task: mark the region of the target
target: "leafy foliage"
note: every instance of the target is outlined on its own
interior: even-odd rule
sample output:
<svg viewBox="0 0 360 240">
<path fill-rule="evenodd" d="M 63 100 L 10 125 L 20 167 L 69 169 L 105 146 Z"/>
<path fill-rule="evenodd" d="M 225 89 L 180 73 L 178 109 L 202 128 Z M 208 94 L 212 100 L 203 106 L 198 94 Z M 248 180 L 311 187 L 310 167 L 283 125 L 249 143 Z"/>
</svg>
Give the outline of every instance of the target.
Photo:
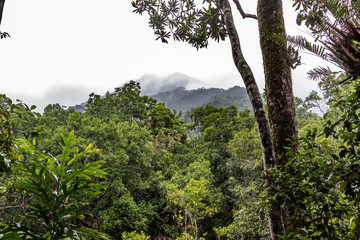
<svg viewBox="0 0 360 240">
<path fill-rule="evenodd" d="M 14 225 L 3 225 L 1 232 L 6 234 L 1 239 L 5 239 L 10 233 L 18 236 L 22 239 L 62 239 L 66 238 L 77 239 L 83 237 L 89 237 L 97 239 L 108 237 L 92 228 L 81 226 L 78 221 L 82 222 L 86 215 L 91 213 L 86 207 L 89 203 L 89 198 L 98 195 L 105 186 L 100 185 L 92 182 L 92 178 L 97 177 L 102 177 L 106 174 L 101 168 L 101 161 L 91 162 L 87 162 L 84 158 L 86 155 L 92 153 L 91 145 L 88 146 L 83 153 L 79 153 L 77 148 L 73 147 L 76 141 L 73 131 L 67 137 L 63 136 L 62 154 L 55 158 L 37 151 L 35 146 L 29 142 L 23 140 L 19 147 L 20 156 L 17 162 L 16 169 L 16 175 L 14 180 L 9 187 L 15 189 L 24 198 L 23 213 L 19 220 L 20 222 Z"/>
<path fill-rule="evenodd" d="M 262 186 L 265 182 L 261 177 L 261 172 L 263 171 L 262 160 L 262 153 L 259 140 L 255 126 L 250 129 L 246 128 L 236 133 L 233 139 L 229 142 L 228 149 L 234 158 L 227 163 L 231 175 L 230 182 L 236 197 L 236 206 L 233 210 L 234 219 L 229 225 L 215 229 L 218 237 L 226 237 L 226 239 L 269 239 L 269 234 L 267 224 L 267 219 L 261 217 L 261 207 L 259 199 L 259 196 L 262 191 Z"/>
<path fill-rule="evenodd" d="M 145 96 L 140 96 L 140 84 L 133 81 L 130 82 L 121 87 L 115 88 L 115 92 L 111 93 L 107 92 L 104 98 L 94 93 L 90 94 L 87 104 L 87 113 L 93 116 L 100 117 L 105 119 L 116 118 L 121 121 L 134 121 L 139 122 L 147 118 L 147 114 L 149 110 L 156 102 L 156 100 Z"/>
<path fill-rule="evenodd" d="M 35 108 L 35 106 L 28 107 L 27 105 L 20 102 L 18 104 L 14 104 L 11 99 L 7 98 L 5 95 L 1 94 L 0 97 L 0 173 L 6 171 L 10 170 L 10 163 L 15 161 L 17 157 L 14 132 L 15 130 L 15 124 L 11 119 L 18 118 L 34 118 L 40 115 L 32 112 Z"/>
<path fill-rule="evenodd" d="M 122 234 L 122 238 L 125 240 L 149 240 L 150 238 L 148 235 L 147 237 L 145 233 L 141 231 L 142 232 L 138 233 L 135 231 L 134 231 L 130 233 L 125 232 Z"/>
<path fill-rule="evenodd" d="M 198 49 L 208 46 L 208 39 L 213 39 L 217 41 L 225 39 L 226 31 L 224 24 L 224 20 L 219 5 L 219 1 L 210 0 L 206 0 L 198 7 L 195 0 L 176 0 L 162 1 L 158 0 L 152 1 L 140 0 L 136 0 L 131 3 L 135 9 L 134 12 L 140 14 L 147 13 L 149 16 L 149 26 L 153 29 L 156 36 L 157 36 L 156 40 L 160 39 L 163 42 L 168 43 L 167 39 L 173 36 L 174 40 L 179 41 L 186 41 Z"/>
<path fill-rule="evenodd" d="M 174 216 L 180 227 L 183 229 L 182 234 L 187 239 L 192 237 L 197 240 L 200 231 L 198 222 L 206 216 L 212 216 L 217 210 L 216 204 L 217 204 L 216 198 L 221 198 L 221 195 L 217 194 L 212 187 L 211 182 L 213 178 L 210 169 L 210 163 L 207 161 L 195 161 L 190 164 L 185 174 L 186 175 L 174 175 L 170 182 L 166 187 L 167 193 L 167 198 L 169 201 L 169 206 L 174 213 Z"/>
<path fill-rule="evenodd" d="M 150 122 L 149 123 L 148 129 L 151 130 L 152 134 L 157 135 L 161 132 L 166 135 L 171 137 L 176 140 L 184 143 L 187 137 L 184 126 L 184 122 L 181 116 L 181 112 L 177 113 L 176 114 L 176 110 L 171 111 L 170 109 L 166 108 L 164 104 L 159 104 L 154 106 L 150 112 L 149 115 Z"/>
</svg>

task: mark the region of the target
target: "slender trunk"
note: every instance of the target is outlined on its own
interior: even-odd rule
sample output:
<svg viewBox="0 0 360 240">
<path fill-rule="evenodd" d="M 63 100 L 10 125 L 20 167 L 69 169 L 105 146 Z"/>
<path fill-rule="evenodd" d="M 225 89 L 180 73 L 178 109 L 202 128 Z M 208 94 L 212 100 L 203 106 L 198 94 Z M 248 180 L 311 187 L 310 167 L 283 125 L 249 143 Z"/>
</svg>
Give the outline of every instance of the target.
<svg viewBox="0 0 360 240">
<path fill-rule="evenodd" d="M 241 75 L 251 102 L 258 128 L 263 153 L 264 169 L 267 170 L 275 166 L 275 158 L 272 140 L 271 137 L 270 128 L 266 116 L 260 93 L 259 91 L 253 74 L 242 53 L 241 47 L 237 31 L 234 24 L 231 8 L 228 0 L 223 0 L 221 1 L 225 22 L 231 45 L 234 62 L 238 70 Z M 280 210 L 269 208 L 268 212 L 270 229 L 272 236 L 277 236 L 273 233 L 282 234 L 283 232 Z M 267 176 L 266 182 L 271 186 L 272 179 Z M 275 230 L 271 229 L 275 226 Z"/>
<path fill-rule="evenodd" d="M 244 82 L 253 110 L 258 129 L 263 152 L 264 164 L 264 169 L 269 169 L 275 166 L 275 159 L 274 154 L 269 125 L 266 116 L 260 93 L 256 82 L 253 74 L 242 53 L 239 37 L 237 31 L 235 27 L 230 4 L 229 4 L 228 0 L 222 0 L 221 2 L 224 15 L 225 22 L 231 45 L 233 58 L 235 64 Z"/>
<path fill-rule="evenodd" d="M 4 4 L 5 4 L 5 0 L 1 0 L 3 1 L 0 1 L 0 26 L 1 24 L 2 19 Z"/>
<path fill-rule="evenodd" d="M 292 85 L 291 73 L 287 48 L 285 27 L 283 17 L 282 0 L 258 0 L 258 19 L 260 38 L 260 43 L 262 51 L 264 66 L 266 85 L 266 92 L 271 132 L 275 155 L 276 166 L 285 165 L 288 161 L 286 154 L 291 140 L 297 135 L 295 115 L 295 109 Z M 281 235 L 286 234 L 286 230 L 290 228 L 289 222 L 291 214 L 287 209 L 280 209 L 280 207 L 275 207 L 275 213 L 281 213 L 281 218 L 279 218 L 270 226 L 272 238 L 277 240 L 277 234 Z"/>
</svg>

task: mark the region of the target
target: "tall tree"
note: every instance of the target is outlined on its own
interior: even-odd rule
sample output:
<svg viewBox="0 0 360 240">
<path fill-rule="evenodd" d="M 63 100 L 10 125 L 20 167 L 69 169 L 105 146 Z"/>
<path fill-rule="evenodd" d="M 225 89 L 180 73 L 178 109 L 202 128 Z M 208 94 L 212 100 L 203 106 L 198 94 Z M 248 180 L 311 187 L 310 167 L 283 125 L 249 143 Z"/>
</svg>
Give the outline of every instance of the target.
<svg viewBox="0 0 360 240">
<path fill-rule="evenodd" d="M 258 0 L 258 19 L 260 38 L 260 43 L 262 51 L 264 65 L 266 84 L 266 93 L 270 126 L 272 137 L 276 162 L 276 166 L 286 164 L 288 160 L 286 153 L 290 143 L 289 139 L 293 139 L 297 133 L 296 127 L 295 108 L 292 86 L 292 82 L 290 66 L 290 60 L 287 48 L 285 27 L 283 17 L 282 0 Z M 289 228 L 290 212 L 286 209 L 280 209 L 280 206 L 274 206 L 274 209 L 270 209 L 269 214 L 280 214 L 281 218 L 270 216 L 270 228 L 272 237 L 275 238 L 279 234 L 285 234 Z M 274 39 L 285 39 L 282 41 L 277 41 Z"/>
<path fill-rule="evenodd" d="M 266 89 L 268 101 L 271 131 L 267 120 L 260 93 L 252 71 L 243 55 L 238 34 L 236 29 L 230 4 L 228 0 L 204 0 L 201 7 L 197 8 L 194 0 L 177 0 L 161 1 L 137 0 L 132 2 L 136 13 L 140 14 L 147 12 L 150 17 L 149 23 L 158 39 L 166 43 L 171 34 L 175 40 L 188 42 L 197 49 L 208 46 L 208 39 L 223 40 L 228 35 L 231 45 L 234 63 L 243 80 L 251 102 L 258 129 L 263 152 L 265 169 L 270 169 L 278 164 L 286 164 L 285 148 L 288 144 L 287 139 L 294 137 L 296 133 L 295 114 L 289 58 L 286 46 L 285 30 L 281 0 L 258 0 L 259 30 L 265 70 Z M 287 227 L 286 220 L 282 215 L 279 208 L 269 210 L 269 219 L 272 238 L 276 239 L 278 235 L 283 235 Z M 249 18 L 258 19 L 255 15 L 245 13 L 238 0 L 233 0 L 242 18 Z M 266 182 L 271 183 L 272 179 L 268 178 Z"/>
</svg>

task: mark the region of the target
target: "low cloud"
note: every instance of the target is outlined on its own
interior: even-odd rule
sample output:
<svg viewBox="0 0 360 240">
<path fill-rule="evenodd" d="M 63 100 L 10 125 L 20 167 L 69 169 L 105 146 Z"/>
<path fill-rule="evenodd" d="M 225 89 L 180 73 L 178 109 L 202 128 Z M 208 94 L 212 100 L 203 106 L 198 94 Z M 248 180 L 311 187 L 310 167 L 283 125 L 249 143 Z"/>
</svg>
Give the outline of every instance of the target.
<svg viewBox="0 0 360 240">
<path fill-rule="evenodd" d="M 57 103 L 64 106 L 71 106 L 82 103 L 87 101 L 89 94 L 96 91 L 96 89 L 90 89 L 84 86 L 75 85 L 74 86 L 58 84 L 50 87 L 46 88 L 44 92 L 40 94 L 38 92 L 34 93 L 28 92 L 19 92 L 15 93 L 9 92 L 4 93 L 15 102 L 18 99 L 29 106 L 35 105 L 36 107 L 35 111 L 42 113 L 45 107 L 50 104 L 55 104 Z"/>
<path fill-rule="evenodd" d="M 156 94 L 162 92 L 174 89 L 179 87 L 183 87 L 187 89 L 194 89 L 204 87 L 204 83 L 196 79 L 181 73 L 176 73 L 166 76 L 159 76 L 151 74 L 147 74 L 135 81 L 139 82 L 142 88 L 142 94 L 151 96 Z"/>
<path fill-rule="evenodd" d="M 70 106 L 81 103 L 87 100 L 89 95 L 92 91 L 89 89 L 83 86 L 58 85 L 54 86 L 53 86 L 46 89 L 44 95 L 44 100 L 50 104 L 57 103 L 61 104 L 62 105 Z"/>
</svg>

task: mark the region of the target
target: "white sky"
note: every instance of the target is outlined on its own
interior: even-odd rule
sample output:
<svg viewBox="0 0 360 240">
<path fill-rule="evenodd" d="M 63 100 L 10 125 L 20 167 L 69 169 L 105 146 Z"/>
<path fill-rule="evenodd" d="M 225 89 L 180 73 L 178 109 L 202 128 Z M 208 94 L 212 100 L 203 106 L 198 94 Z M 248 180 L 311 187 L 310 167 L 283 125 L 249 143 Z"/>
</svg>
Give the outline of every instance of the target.
<svg viewBox="0 0 360 240">
<path fill-rule="evenodd" d="M 102 94 L 130 80 L 135 80 L 146 74 L 154 74 L 163 76 L 178 72 L 191 76 L 211 86 L 226 88 L 236 85 L 244 86 L 232 60 L 230 45 L 227 39 L 222 43 L 211 42 L 208 48 L 197 51 L 188 44 L 170 41 L 166 44 L 156 41 L 152 31 L 148 26 L 146 15 L 141 16 L 132 12 L 131 0 L 6 0 L 1 29 L 11 34 L 11 38 L 0 40 L 0 93 L 4 93 L 14 99 L 20 99 L 29 105 L 36 104 L 40 112 L 48 103 L 58 103 L 66 105 L 72 105 L 86 101 L 91 92 Z M 264 88 L 262 61 L 258 38 L 257 22 L 252 19 L 242 19 L 233 7 L 244 53 L 256 76 L 260 89 Z M 293 72 L 294 92 L 296 96 L 305 97 L 312 89 L 316 89 L 316 83 L 306 79 L 306 72 L 319 64 L 319 60 L 304 55 L 303 60 L 307 63 Z M 284 9 L 288 34 L 303 34 L 295 22 L 296 15 L 291 7 L 292 1 L 284 0 Z M 256 0 L 240 0 L 245 11 L 249 13 L 256 13 Z"/>
</svg>

